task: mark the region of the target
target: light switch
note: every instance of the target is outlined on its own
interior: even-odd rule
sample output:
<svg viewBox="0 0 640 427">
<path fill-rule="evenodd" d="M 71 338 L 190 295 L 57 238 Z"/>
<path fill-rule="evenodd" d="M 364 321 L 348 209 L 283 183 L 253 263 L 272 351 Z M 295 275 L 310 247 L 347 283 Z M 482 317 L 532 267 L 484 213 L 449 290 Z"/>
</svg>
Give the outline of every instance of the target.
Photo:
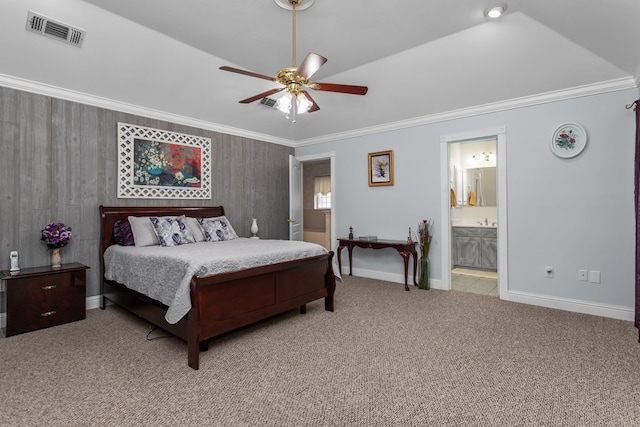
<svg viewBox="0 0 640 427">
<path fill-rule="evenodd" d="M 601 272 L 599 271 L 589 271 L 589 282 L 594 283 L 601 283 Z"/>
</svg>

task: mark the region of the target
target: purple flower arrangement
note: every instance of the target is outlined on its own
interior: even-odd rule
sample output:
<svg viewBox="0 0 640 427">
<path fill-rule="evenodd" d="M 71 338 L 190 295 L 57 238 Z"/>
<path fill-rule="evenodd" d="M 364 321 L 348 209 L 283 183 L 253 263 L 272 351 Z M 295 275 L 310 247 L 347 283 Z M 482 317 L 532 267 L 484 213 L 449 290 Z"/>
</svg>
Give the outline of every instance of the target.
<svg viewBox="0 0 640 427">
<path fill-rule="evenodd" d="M 72 235 L 72 229 L 62 223 L 51 223 L 44 228 L 41 232 L 41 240 L 47 244 L 48 249 L 52 249 L 61 248 L 65 246 L 70 242 Z"/>
</svg>

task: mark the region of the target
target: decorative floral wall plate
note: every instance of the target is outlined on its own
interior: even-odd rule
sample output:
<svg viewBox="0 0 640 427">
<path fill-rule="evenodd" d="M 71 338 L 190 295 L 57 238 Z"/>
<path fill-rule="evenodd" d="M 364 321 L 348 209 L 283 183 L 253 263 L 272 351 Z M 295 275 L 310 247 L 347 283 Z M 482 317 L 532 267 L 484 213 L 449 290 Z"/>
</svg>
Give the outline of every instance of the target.
<svg viewBox="0 0 640 427">
<path fill-rule="evenodd" d="M 574 123 L 565 123 L 556 129 L 551 139 L 550 144 L 551 151 L 557 156 L 561 158 L 569 158 L 574 157 L 581 153 L 586 146 L 587 136 L 586 132 L 581 125 Z"/>
</svg>

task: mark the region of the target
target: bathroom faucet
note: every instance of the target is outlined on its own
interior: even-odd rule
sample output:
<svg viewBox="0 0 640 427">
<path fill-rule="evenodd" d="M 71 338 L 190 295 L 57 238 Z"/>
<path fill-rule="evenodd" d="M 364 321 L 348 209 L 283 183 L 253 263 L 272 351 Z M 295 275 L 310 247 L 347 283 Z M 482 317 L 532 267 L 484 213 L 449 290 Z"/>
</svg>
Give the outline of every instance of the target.
<svg viewBox="0 0 640 427">
<path fill-rule="evenodd" d="M 484 221 L 486 226 L 488 226 L 488 220 L 486 217 Z"/>
</svg>

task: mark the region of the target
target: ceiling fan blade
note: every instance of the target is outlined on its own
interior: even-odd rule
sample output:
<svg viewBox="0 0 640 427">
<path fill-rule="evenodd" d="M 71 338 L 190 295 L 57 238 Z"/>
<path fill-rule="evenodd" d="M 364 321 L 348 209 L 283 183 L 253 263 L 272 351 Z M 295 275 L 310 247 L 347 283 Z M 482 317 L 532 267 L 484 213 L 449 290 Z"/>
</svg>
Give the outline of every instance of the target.
<svg viewBox="0 0 640 427">
<path fill-rule="evenodd" d="M 312 105 L 311 106 L 307 112 L 312 113 L 310 112 L 314 112 L 320 110 L 320 108 L 318 105 L 307 91 L 302 90 L 300 93 L 304 94 L 304 95 Z"/>
<path fill-rule="evenodd" d="M 368 87 L 364 86 L 349 85 L 326 83 L 316 82 L 309 85 L 310 88 L 321 91 L 336 92 L 350 94 L 361 95 L 365 95 L 368 91 Z"/>
<path fill-rule="evenodd" d="M 252 72 L 240 69 L 227 66 L 222 66 L 218 69 L 222 70 L 236 73 L 249 76 L 267 80 L 272 81 L 277 81 L 275 77 L 272 77 Z"/>
<path fill-rule="evenodd" d="M 327 58 L 317 54 L 310 52 L 304 59 L 300 65 L 298 66 L 296 71 L 295 76 L 301 77 L 307 80 L 317 71 L 318 71 L 325 62 L 327 62 Z"/>
<path fill-rule="evenodd" d="M 286 88 L 282 87 L 284 88 L 278 88 L 267 91 L 254 96 L 243 100 L 239 101 L 239 103 L 245 103 L 243 104 L 251 103 L 258 100 L 263 98 L 274 94 L 286 89 Z"/>
</svg>

